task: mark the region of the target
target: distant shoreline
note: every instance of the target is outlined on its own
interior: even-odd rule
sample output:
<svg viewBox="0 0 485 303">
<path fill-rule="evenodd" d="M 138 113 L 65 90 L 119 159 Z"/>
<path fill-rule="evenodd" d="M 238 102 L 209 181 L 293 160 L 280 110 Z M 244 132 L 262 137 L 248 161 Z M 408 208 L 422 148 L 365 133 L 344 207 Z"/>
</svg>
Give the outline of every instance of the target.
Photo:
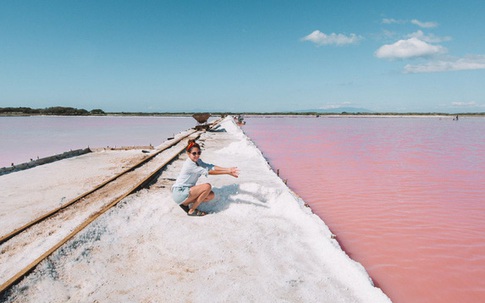
<svg viewBox="0 0 485 303">
<path fill-rule="evenodd" d="M 37 116 L 160 116 L 183 117 L 189 117 L 196 113 L 202 113 L 200 112 L 111 112 L 105 112 L 100 109 L 95 109 L 90 111 L 68 107 L 53 107 L 42 109 L 34 109 L 26 107 L 9 107 L 5 108 L 0 108 L 0 117 Z M 367 112 L 319 112 L 315 111 L 307 112 L 287 111 L 289 112 L 212 112 L 211 116 L 243 115 L 247 117 L 284 116 L 294 116 L 298 117 L 302 116 L 327 117 L 412 117 L 416 116 L 421 117 L 451 117 L 462 116 L 485 117 L 485 112 L 473 113 L 463 112 L 463 113 L 415 112 L 400 113 L 396 112 L 383 112 L 379 113 Z"/>
<path fill-rule="evenodd" d="M 211 113 L 212 117 L 226 116 L 231 115 L 235 116 L 242 115 L 247 118 L 282 117 L 305 117 L 338 118 L 374 118 L 397 117 L 448 117 L 452 118 L 457 116 L 462 117 L 485 117 L 485 113 L 460 113 L 456 114 L 438 113 L 294 113 L 290 112 L 272 113 Z M 10 114 L 0 113 L 0 117 L 33 117 L 37 116 L 52 117 L 58 116 L 59 117 L 107 117 L 111 116 L 132 117 L 191 117 L 193 114 L 201 112 L 194 112 L 190 113 L 106 113 L 102 115 L 70 115 L 38 114 L 10 113 Z"/>
</svg>

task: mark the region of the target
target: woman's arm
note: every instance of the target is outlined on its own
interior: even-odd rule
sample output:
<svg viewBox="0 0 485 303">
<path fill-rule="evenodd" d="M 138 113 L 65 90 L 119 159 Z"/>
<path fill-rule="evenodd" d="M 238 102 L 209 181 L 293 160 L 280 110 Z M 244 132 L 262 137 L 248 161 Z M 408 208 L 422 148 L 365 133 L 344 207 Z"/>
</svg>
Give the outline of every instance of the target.
<svg viewBox="0 0 485 303">
<path fill-rule="evenodd" d="M 223 168 L 225 167 L 214 166 L 212 170 L 209 171 L 209 174 L 214 175 L 218 175 L 225 174 L 230 175 L 236 178 L 238 177 L 239 173 L 239 171 L 237 167 Z"/>
</svg>

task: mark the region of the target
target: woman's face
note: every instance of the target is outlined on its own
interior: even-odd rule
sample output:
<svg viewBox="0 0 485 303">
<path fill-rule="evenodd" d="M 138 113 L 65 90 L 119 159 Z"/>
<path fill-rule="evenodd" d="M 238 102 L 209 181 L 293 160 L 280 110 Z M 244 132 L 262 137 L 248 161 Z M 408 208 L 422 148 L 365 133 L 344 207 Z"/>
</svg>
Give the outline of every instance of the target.
<svg viewBox="0 0 485 303">
<path fill-rule="evenodd" d="M 189 153 L 188 151 L 188 155 L 191 160 L 195 162 L 199 159 L 201 152 L 199 148 L 195 147 L 193 147 Z"/>
</svg>

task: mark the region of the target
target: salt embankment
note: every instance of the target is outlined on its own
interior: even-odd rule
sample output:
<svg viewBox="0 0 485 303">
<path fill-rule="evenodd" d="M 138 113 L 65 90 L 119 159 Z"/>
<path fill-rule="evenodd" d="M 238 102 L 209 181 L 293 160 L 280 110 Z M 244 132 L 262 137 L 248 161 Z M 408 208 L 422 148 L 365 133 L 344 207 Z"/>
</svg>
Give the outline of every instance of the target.
<svg viewBox="0 0 485 303">
<path fill-rule="evenodd" d="M 212 213 L 204 217 L 189 217 L 171 200 L 170 187 L 181 168 L 185 155 L 171 163 L 152 186 L 128 197 L 98 219 L 62 248 L 45 260 L 29 275 L 13 288 L 5 302 L 279 302 L 391 302 L 379 288 L 374 287 L 363 267 L 349 258 L 341 249 L 324 222 L 304 206 L 304 202 L 292 193 L 271 169 L 259 150 L 230 119 L 226 119 L 217 130 L 203 134 L 199 141 L 203 146 L 202 160 L 222 166 L 239 166 L 241 174 L 238 179 L 227 176 L 210 176 L 199 181 L 212 183 L 217 198 L 200 208 Z M 48 200 L 58 200 L 99 182 L 99 178 L 106 178 L 129 160 L 128 154 L 136 151 L 104 152 L 100 154 L 95 152 L 0 177 L 2 213 L 4 203 L 21 192 L 24 200 L 44 204 Z M 26 213 L 25 206 L 17 210 L 10 206 L 9 212 L 1 217 L 1 222 L 16 217 L 16 211 Z M 69 174 L 69 183 L 78 184 L 70 189 L 63 180 Z M 101 155 L 109 157 L 103 161 L 92 160 Z M 125 155 L 119 159 L 108 155 Z"/>
<path fill-rule="evenodd" d="M 91 148 L 85 148 L 83 149 L 73 150 L 65 152 L 61 154 L 54 155 L 49 157 L 40 158 L 35 160 L 31 159 L 32 161 L 19 164 L 16 165 L 12 163 L 11 167 L 0 167 L 0 176 L 6 174 L 14 172 L 31 168 L 40 165 L 51 163 L 59 160 L 68 158 L 82 155 L 91 152 Z"/>
</svg>

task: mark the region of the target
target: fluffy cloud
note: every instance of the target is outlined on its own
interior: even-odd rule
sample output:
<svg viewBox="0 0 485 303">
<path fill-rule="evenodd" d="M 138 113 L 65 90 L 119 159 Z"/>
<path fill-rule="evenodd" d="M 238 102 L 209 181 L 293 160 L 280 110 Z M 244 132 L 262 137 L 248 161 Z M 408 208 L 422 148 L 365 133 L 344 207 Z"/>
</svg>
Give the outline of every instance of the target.
<svg viewBox="0 0 485 303">
<path fill-rule="evenodd" d="M 404 24 L 411 23 L 418 26 L 422 28 L 433 28 L 438 26 L 438 23 L 434 22 L 423 22 L 416 19 L 410 20 L 412 21 L 404 20 L 399 20 L 391 18 L 385 18 L 380 22 L 383 24 Z"/>
<path fill-rule="evenodd" d="M 420 57 L 425 57 L 434 55 L 446 52 L 446 48 L 439 45 L 433 45 L 414 37 L 404 40 L 400 40 L 392 44 L 383 45 L 375 52 L 375 56 L 379 58 L 390 59 L 404 59 Z"/>
<path fill-rule="evenodd" d="M 413 38 L 413 37 L 425 42 L 432 43 L 438 43 L 448 41 L 450 41 L 452 38 L 448 36 L 444 37 L 438 37 L 432 34 L 427 34 L 429 35 L 424 34 L 424 32 L 420 30 L 417 31 L 408 35 L 407 37 L 409 38 Z"/>
<path fill-rule="evenodd" d="M 423 63 L 417 64 L 407 64 L 404 68 L 404 73 L 426 73 L 485 69 L 485 55 L 472 55 L 459 58 L 447 56 L 446 57 L 441 54 L 447 53 L 447 49 L 438 43 L 452 40 L 450 36 L 443 37 L 439 37 L 432 34 L 425 34 L 421 29 L 415 32 L 407 35 L 403 39 L 391 44 L 382 45 L 374 54 L 377 58 L 386 59 L 406 59 L 423 58 L 427 60 Z M 411 23 L 422 28 L 433 28 L 439 25 L 435 22 L 423 22 L 416 19 L 410 20 L 399 20 L 386 18 L 381 20 L 383 24 L 402 24 Z M 392 37 L 393 32 L 383 32 L 388 38 Z"/>
<path fill-rule="evenodd" d="M 435 22 L 422 22 L 418 20 L 414 19 L 410 21 L 412 22 L 411 23 L 423 28 L 433 28 L 438 26 L 439 25 Z"/>
<path fill-rule="evenodd" d="M 485 55 L 476 55 L 474 56 L 469 56 L 461 58 L 455 58 L 446 60 L 442 60 L 432 61 L 424 64 L 416 65 L 411 65 L 409 64 L 404 67 L 405 73 L 420 73 L 443 72 L 449 71 L 470 70 L 485 69 Z"/>
<path fill-rule="evenodd" d="M 359 42 L 363 38 L 354 34 L 347 36 L 343 34 L 339 34 L 333 33 L 328 35 L 316 29 L 315 31 L 308 35 L 302 38 L 302 41 L 310 41 L 318 45 L 337 45 L 342 46 L 340 45 L 354 44 Z"/>
</svg>

